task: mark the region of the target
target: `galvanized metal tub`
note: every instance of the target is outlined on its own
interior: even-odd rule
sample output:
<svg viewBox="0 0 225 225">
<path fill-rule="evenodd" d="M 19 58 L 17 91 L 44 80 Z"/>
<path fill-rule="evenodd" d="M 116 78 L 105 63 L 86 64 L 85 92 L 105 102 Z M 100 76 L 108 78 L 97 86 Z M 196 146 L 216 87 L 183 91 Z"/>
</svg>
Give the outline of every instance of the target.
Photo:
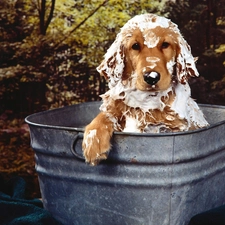
<svg viewBox="0 0 225 225">
<path fill-rule="evenodd" d="M 115 133 L 112 139 L 112 148 L 108 160 L 95 167 L 85 164 L 82 154 L 81 145 L 83 133 L 83 127 L 95 117 L 99 111 L 100 102 L 92 102 L 75 105 L 31 115 L 25 118 L 30 127 L 31 145 L 35 152 L 36 165 L 44 207 L 51 212 L 54 217 L 66 225 L 186 225 L 193 215 L 218 206 L 225 203 L 225 106 L 200 105 L 211 127 L 190 132 L 168 133 L 159 134 Z"/>
</svg>

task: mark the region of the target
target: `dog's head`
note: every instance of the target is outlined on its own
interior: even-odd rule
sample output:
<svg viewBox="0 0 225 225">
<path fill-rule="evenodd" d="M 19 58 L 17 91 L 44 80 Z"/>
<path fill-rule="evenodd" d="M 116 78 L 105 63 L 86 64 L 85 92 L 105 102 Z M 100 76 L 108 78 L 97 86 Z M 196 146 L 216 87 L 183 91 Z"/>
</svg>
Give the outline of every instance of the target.
<svg viewBox="0 0 225 225">
<path fill-rule="evenodd" d="M 113 87 L 120 81 L 127 82 L 125 81 L 131 79 L 135 80 L 135 88 L 144 91 L 151 91 L 153 92 L 167 90 L 171 85 L 171 83 L 174 79 L 182 84 L 186 84 L 188 77 L 198 76 L 198 72 L 195 65 L 195 61 L 191 53 L 190 47 L 184 39 L 176 25 L 166 18 L 150 14 L 145 14 L 136 16 L 128 21 L 122 28 L 116 39 L 106 53 L 103 61 L 96 69 L 109 80 L 109 87 Z"/>
</svg>

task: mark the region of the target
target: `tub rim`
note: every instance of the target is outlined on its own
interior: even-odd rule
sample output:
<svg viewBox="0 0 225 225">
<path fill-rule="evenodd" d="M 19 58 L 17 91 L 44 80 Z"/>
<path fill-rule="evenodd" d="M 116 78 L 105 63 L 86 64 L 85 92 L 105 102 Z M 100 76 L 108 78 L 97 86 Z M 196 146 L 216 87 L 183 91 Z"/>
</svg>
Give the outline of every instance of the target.
<svg viewBox="0 0 225 225">
<path fill-rule="evenodd" d="M 80 133 L 84 133 L 84 128 L 54 125 L 43 124 L 34 122 L 31 121 L 33 117 L 43 114 L 47 114 L 51 111 L 56 111 L 65 108 L 78 105 L 82 106 L 90 104 L 96 104 L 102 102 L 100 101 L 92 101 L 94 102 L 89 102 L 79 103 L 74 105 L 66 106 L 60 108 L 52 109 L 35 113 L 29 115 L 25 118 L 25 122 L 30 126 L 33 126 L 43 128 L 53 129 L 60 130 L 75 131 Z M 146 133 L 126 132 L 121 132 L 115 131 L 114 130 L 113 135 L 132 136 L 151 137 L 172 136 L 187 135 L 189 134 L 203 132 L 203 131 L 211 129 L 221 125 L 225 123 L 225 118 L 221 121 L 210 125 L 206 127 L 197 129 L 195 130 L 178 132 L 162 133 Z M 221 105 L 205 104 L 199 104 L 197 105 L 201 108 L 207 108 L 211 107 L 212 108 L 216 108 L 225 109 L 225 106 Z"/>
</svg>

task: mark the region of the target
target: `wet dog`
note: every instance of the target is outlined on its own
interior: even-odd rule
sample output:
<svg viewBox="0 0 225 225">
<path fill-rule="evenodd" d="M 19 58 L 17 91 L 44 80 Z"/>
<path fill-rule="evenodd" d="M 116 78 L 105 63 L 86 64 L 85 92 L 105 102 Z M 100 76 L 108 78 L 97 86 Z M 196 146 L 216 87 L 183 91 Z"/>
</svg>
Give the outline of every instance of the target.
<svg viewBox="0 0 225 225">
<path fill-rule="evenodd" d="M 92 165 L 96 165 L 99 161 L 107 158 L 108 151 L 110 150 L 110 141 L 113 131 L 130 132 L 150 132 L 154 133 L 165 132 L 176 132 L 192 130 L 204 127 L 208 125 L 203 114 L 196 103 L 190 96 L 190 89 L 187 78 L 199 76 L 195 64 L 195 60 L 191 53 L 190 47 L 182 36 L 176 24 L 165 18 L 151 14 L 143 14 L 135 17 L 128 21 L 121 29 L 114 42 L 108 50 L 102 62 L 97 69 L 101 75 L 105 76 L 109 83 L 109 91 L 102 95 L 103 103 L 100 108 L 101 112 L 85 129 L 84 137 L 82 146 L 86 161 Z"/>
</svg>

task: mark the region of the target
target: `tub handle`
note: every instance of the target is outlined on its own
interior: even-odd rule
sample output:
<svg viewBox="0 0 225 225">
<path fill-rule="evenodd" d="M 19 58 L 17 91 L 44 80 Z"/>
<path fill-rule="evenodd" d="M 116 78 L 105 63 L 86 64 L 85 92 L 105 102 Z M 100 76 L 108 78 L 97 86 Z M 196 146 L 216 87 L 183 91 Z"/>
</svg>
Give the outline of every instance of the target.
<svg viewBox="0 0 225 225">
<path fill-rule="evenodd" d="M 77 151 L 77 146 L 78 140 L 83 139 L 83 133 L 79 132 L 76 136 L 71 146 L 71 151 L 75 157 L 83 161 L 85 161 L 85 159 L 82 153 L 83 152 L 78 151 L 80 152 Z M 82 150 L 82 147 L 81 148 Z"/>
</svg>

